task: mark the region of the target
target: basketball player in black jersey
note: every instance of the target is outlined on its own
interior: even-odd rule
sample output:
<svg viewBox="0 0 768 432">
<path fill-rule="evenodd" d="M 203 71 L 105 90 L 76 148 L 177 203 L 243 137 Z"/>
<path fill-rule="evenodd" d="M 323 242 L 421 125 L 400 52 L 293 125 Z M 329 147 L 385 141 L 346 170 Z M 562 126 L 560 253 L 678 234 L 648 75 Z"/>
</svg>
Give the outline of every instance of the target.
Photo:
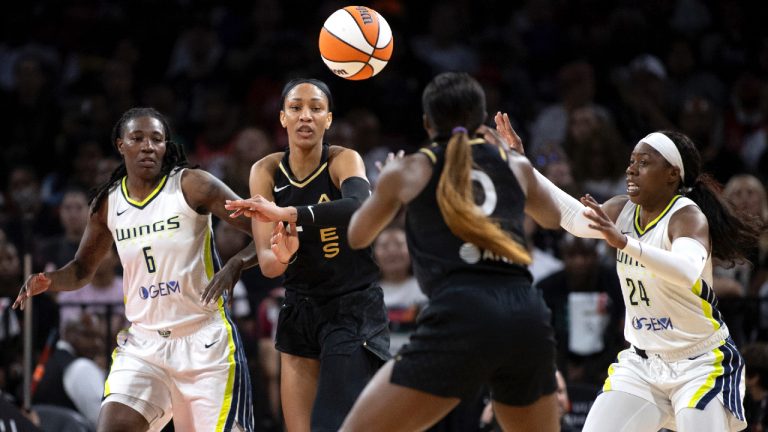
<svg viewBox="0 0 768 432">
<path fill-rule="evenodd" d="M 341 429 L 345 431 L 422 431 L 447 414 L 463 397 L 475 394 L 483 385 L 490 386 L 496 417 L 506 431 L 558 431 L 555 367 L 555 343 L 548 310 L 537 290 L 531 287 L 531 278 L 526 266 L 531 260 L 524 243 L 522 223 L 526 212 L 544 227 L 557 227 L 559 210 L 547 191 L 541 188 L 526 157 L 505 150 L 491 129 L 480 126 L 485 119 L 485 95 L 478 82 L 465 73 L 443 73 L 434 78 L 423 92 L 424 127 L 434 143 L 409 156 L 389 162 L 383 169 L 376 190 L 351 219 L 348 238 L 353 248 L 367 247 L 398 212 L 405 205 L 407 238 L 417 279 L 431 302 L 418 318 L 417 327 L 408 344 L 379 371 L 360 396 Z"/>
<path fill-rule="evenodd" d="M 370 248 L 351 250 L 345 232 L 351 215 L 371 193 L 362 158 L 353 150 L 324 143 L 322 139 L 332 120 L 332 98 L 326 84 L 313 78 L 290 81 L 283 90 L 280 120 L 288 135 L 289 147 L 287 151 L 270 155 L 254 164 L 250 176 L 251 199 L 226 203 L 229 209 L 253 218 L 253 232 L 262 271 L 269 278 L 285 273 L 286 298 L 278 320 L 276 347 L 281 353 L 281 398 L 287 431 L 337 431 L 355 400 L 368 381 L 388 357 L 389 335 L 382 291 L 376 284 L 378 273 Z"/>
</svg>

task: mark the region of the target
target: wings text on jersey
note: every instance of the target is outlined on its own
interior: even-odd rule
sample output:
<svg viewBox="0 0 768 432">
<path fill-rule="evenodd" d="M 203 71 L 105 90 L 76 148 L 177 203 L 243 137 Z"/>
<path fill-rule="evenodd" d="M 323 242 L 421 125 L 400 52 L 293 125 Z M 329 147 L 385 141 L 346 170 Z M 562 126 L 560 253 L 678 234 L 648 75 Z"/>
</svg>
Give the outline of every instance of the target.
<svg viewBox="0 0 768 432">
<path fill-rule="evenodd" d="M 179 229 L 180 227 L 179 215 L 175 215 L 164 220 L 157 221 L 149 224 L 143 224 L 138 226 L 123 228 L 115 228 L 115 237 L 118 242 L 131 239 L 136 239 L 145 236 L 154 235 L 166 231 Z"/>
</svg>

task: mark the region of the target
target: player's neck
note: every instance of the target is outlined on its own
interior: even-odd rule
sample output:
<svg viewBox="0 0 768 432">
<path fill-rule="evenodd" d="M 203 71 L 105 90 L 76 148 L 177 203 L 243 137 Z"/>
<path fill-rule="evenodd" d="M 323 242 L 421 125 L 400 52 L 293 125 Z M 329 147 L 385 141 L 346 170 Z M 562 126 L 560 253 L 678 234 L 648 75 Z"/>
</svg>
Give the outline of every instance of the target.
<svg viewBox="0 0 768 432">
<path fill-rule="evenodd" d="M 154 191 L 162 180 L 164 176 L 159 176 L 153 179 L 144 179 L 134 176 L 128 176 L 126 179 L 126 187 L 129 197 L 133 200 L 138 201 L 142 201 Z"/>
<path fill-rule="evenodd" d="M 317 145 L 310 148 L 302 148 L 298 146 L 295 146 L 290 149 L 289 162 L 291 171 L 296 178 L 300 180 L 305 178 L 313 172 L 318 166 L 320 162 L 322 154 L 322 145 Z"/>
<path fill-rule="evenodd" d="M 666 210 L 675 195 L 668 196 L 666 195 L 652 202 L 640 204 L 640 220 L 643 227 L 658 217 Z"/>
</svg>

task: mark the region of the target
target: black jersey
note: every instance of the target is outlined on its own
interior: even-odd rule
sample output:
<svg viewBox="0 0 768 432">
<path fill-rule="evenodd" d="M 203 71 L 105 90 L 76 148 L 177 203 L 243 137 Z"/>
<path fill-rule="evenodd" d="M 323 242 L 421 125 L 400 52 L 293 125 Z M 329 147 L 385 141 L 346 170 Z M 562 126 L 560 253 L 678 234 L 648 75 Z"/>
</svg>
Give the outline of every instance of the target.
<svg viewBox="0 0 768 432">
<path fill-rule="evenodd" d="M 510 262 L 505 258 L 484 250 L 455 236 L 444 222 L 436 197 L 437 186 L 444 164 L 445 143 L 434 143 L 419 150 L 428 157 L 434 167 L 431 179 L 418 196 L 407 205 L 406 220 L 406 230 L 409 250 L 412 258 L 415 275 L 423 291 L 430 296 L 454 277 L 470 273 L 481 278 L 483 274 L 504 274 L 530 276 L 525 266 Z M 473 161 L 472 180 L 475 202 L 484 214 L 488 215 L 513 239 L 525 247 L 523 231 L 525 196 L 507 161 L 507 155 L 496 146 L 479 139 L 470 140 Z"/>
<path fill-rule="evenodd" d="M 289 265 L 285 273 L 285 287 L 302 295 L 314 297 L 325 297 L 338 295 L 368 287 L 378 279 L 378 268 L 374 262 L 371 247 L 355 251 L 348 246 L 346 226 L 340 227 L 322 227 L 305 225 L 298 227 L 300 244 L 295 261 Z M 317 168 L 304 179 L 296 179 L 289 166 L 289 150 L 286 151 L 274 175 L 274 187 L 273 192 L 276 204 L 283 207 L 288 206 L 313 205 L 342 198 L 340 189 L 335 186 L 329 172 L 329 145 L 323 144 L 321 159 Z"/>
</svg>

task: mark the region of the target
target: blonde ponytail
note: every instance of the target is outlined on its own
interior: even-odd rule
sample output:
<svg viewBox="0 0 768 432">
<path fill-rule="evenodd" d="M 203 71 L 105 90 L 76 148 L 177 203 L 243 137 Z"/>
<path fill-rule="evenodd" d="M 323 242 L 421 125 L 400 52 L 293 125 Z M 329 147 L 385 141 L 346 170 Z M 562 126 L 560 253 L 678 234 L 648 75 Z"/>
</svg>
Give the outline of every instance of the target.
<svg viewBox="0 0 768 432">
<path fill-rule="evenodd" d="M 499 225 L 483 214 L 475 204 L 472 188 L 471 176 L 472 160 L 467 131 L 461 127 L 456 127 L 447 145 L 445 155 L 445 163 L 437 186 L 437 201 L 442 215 L 448 227 L 454 235 L 483 249 L 489 250 L 498 255 L 503 256 L 513 262 L 523 264 L 531 264 L 531 258 L 525 247 L 512 239 L 501 229 Z"/>
</svg>

